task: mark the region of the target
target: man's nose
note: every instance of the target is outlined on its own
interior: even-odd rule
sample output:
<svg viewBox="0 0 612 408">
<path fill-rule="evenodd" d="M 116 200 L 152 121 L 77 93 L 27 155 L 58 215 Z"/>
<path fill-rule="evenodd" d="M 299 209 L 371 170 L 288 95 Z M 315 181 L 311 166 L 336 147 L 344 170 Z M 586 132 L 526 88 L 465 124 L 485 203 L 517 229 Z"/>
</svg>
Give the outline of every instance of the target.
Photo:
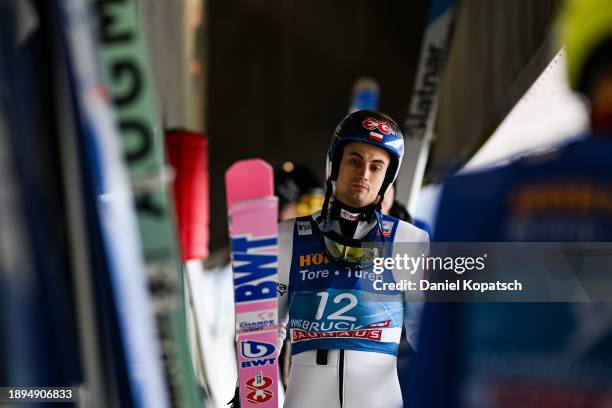
<svg viewBox="0 0 612 408">
<path fill-rule="evenodd" d="M 361 166 L 358 170 L 358 175 L 361 181 L 362 180 L 367 181 L 369 177 L 369 170 L 367 166 Z"/>
</svg>

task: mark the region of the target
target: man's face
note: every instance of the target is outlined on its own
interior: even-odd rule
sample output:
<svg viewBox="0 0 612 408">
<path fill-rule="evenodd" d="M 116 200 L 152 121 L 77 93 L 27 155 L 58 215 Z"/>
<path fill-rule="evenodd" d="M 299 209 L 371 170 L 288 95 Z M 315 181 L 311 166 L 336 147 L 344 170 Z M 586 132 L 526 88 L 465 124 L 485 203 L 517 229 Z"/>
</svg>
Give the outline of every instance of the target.
<svg viewBox="0 0 612 408">
<path fill-rule="evenodd" d="M 342 202 L 350 206 L 359 208 L 374 203 L 385 177 L 387 169 L 390 163 L 390 155 L 383 149 L 366 143 L 358 142 L 351 142 L 345 146 L 340 164 L 338 177 L 336 183 L 336 197 Z"/>
</svg>

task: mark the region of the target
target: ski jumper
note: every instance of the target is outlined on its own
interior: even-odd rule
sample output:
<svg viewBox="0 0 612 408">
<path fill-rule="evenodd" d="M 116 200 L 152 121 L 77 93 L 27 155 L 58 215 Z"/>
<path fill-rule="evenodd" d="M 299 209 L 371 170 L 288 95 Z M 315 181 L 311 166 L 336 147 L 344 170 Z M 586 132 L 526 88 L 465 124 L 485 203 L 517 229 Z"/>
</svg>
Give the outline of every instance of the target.
<svg viewBox="0 0 612 408">
<path fill-rule="evenodd" d="M 309 216 L 283 221 L 279 226 L 279 345 L 289 334 L 292 346 L 292 363 L 285 407 L 317 406 L 321 408 L 402 407 L 402 399 L 396 371 L 396 360 L 403 322 L 406 326 L 407 339 L 415 349 L 421 303 L 406 302 L 401 291 L 375 290 L 375 281 L 393 282 L 399 280 L 397 273 L 389 269 L 377 275 L 370 269 L 351 268 L 329 260 L 322 249 L 320 225 L 316 222 L 319 212 Z M 382 235 L 374 220 L 370 222 L 360 221 L 355 234 L 356 238 L 380 242 L 428 242 L 428 235 L 423 231 L 407 223 L 388 216 L 383 216 Z M 338 221 L 332 221 L 332 229 L 339 231 Z M 319 354 L 317 350 L 329 350 Z"/>
</svg>

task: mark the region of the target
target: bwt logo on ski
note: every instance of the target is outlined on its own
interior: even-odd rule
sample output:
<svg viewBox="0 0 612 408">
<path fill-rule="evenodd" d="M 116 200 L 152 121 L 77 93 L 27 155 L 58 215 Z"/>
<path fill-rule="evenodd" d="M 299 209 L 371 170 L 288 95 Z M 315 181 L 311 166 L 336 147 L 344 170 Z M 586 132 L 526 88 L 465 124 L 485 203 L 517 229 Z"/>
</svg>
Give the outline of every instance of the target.
<svg viewBox="0 0 612 408">
<path fill-rule="evenodd" d="M 273 355 L 276 349 L 275 345 L 270 343 L 262 342 L 251 340 L 241 341 L 240 348 L 241 354 L 244 358 L 255 359 L 255 360 L 241 362 L 241 367 L 245 368 L 263 366 L 270 364 L 273 365 L 276 359 Z"/>
<path fill-rule="evenodd" d="M 268 356 L 274 353 L 275 347 L 273 344 L 251 340 L 241 341 L 241 352 L 243 357 L 251 359 L 254 358 L 260 358 Z"/>
<path fill-rule="evenodd" d="M 236 302 L 242 302 L 276 298 L 277 254 L 261 253 L 262 250 L 277 246 L 277 239 L 268 237 L 259 238 L 245 237 L 232 238 L 232 260 L 234 275 L 235 297 Z"/>
</svg>

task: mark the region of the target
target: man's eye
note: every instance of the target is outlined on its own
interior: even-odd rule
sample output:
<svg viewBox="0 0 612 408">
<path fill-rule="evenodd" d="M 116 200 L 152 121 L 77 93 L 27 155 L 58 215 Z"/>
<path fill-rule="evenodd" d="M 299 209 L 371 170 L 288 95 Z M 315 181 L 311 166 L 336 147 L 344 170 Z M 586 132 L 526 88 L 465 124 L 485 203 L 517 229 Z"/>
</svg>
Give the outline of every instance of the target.
<svg viewBox="0 0 612 408">
<path fill-rule="evenodd" d="M 378 167 L 376 166 L 372 168 L 373 173 L 374 172 L 378 172 L 382 171 L 382 167 Z"/>
<path fill-rule="evenodd" d="M 357 165 L 359 164 L 359 160 L 355 159 L 352 159 L 352 164 Z"/>
</svg>

